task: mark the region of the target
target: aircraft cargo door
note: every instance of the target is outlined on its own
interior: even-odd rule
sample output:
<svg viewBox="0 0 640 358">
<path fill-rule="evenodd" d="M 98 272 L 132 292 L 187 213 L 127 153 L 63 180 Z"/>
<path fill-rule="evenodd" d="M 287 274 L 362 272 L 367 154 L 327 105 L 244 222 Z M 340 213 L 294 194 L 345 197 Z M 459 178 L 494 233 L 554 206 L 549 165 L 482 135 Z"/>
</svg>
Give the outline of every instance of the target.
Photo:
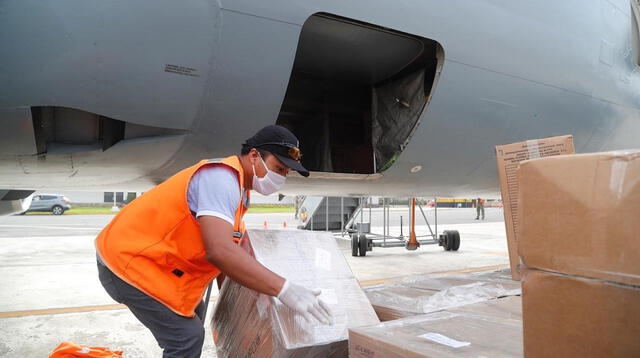
<svg viewBox="0 0 640 358">
<path fill-rule="evenodd" d="M 327 14 L 314 14 L 303 25 L 286 94 L 276 123 L 290 128 L 300 138 L 303 155 L 303 164 L 311 171 L 333 173 L 370 174 L 382 172 L 390 167 L 409 141 L 414 130 L 433 90 L 442 60 L 442 49 L 436 41 L 399 32 Z"/>
</svg>

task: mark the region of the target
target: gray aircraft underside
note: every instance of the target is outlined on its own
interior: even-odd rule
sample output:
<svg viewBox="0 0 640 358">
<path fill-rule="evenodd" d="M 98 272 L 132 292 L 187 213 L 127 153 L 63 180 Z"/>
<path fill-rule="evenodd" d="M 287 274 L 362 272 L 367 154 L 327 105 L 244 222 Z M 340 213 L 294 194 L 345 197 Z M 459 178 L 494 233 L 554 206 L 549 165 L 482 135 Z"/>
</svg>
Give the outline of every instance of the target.
<svg viewBox="0 0 640 358">
<path fill-rule="evenodd" d="M 498 190 L 494 145 L 572 133 L 578 153 L 640 147 L 640 82 L 637 29 L 632 0 L 551 1 L 479 0 L 360 1 L 210 0 L 166 1 L 0 0 L 0 187 L 16 194 L 36 189 L 111 190 L 144 191 L 200 159 L 238 154 L 242 142 L 263 126 L 276 123 L 289 127 L 300 137 L 304 164 L 313 171 L 309 179 L 292 174 L 283 193 L 315 195 L 371 195 L 402 196 L 495 195 Z"/>
</svg>

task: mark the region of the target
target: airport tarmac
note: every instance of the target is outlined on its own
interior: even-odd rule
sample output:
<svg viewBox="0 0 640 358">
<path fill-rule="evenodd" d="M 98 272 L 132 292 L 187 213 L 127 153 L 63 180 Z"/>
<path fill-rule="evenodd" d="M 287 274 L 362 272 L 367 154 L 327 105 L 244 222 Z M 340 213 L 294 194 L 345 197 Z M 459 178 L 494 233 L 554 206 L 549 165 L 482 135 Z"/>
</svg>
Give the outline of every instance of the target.
<svg viewBox="0 0 640 358">
<path fill-rule="evenodd" d="M 96 234 L 111 219 L 112 215 L 66 215 L 60 216 L 38 215 L 0 217 L 0 335 L 0 357 L 46 357 L 56 345 L 65 340 L 95 346 L 104 346 L 125 351 L 124 357 L 159 357 L 161 352 L 149 331 L 137 321 L 125 307 L 111 300 L 98 281 L 93 243 Z M 475 221 L 475 209 L 440 209 L 438 211 L 438 230 L 455 229 L 461 232 L 461 244 L 459 252 L 448 252 L 436 245 L 424 245 L 416 251 L 408 251 L 403 248 L 375 248 L 364 257 L 352 257 L 349 240 L 337 239 L 354 273 L 363 285 L 375 284 L 405 276 L 441 272 L 450 273 L 469 272 L 508 267 L 507 247 L 501 208 L 486 208 L 486 220 Z M 268 229 L 282 228 L 284 221 L 290 230 L 298 225 L 291 213 L 280 214 L 247 214 L 245 220 L 249 228 L 262 228 L 266 220 Z M 390 235 L 400 234 L 400 216 L 403 216 L 403 234 L 407 235 L 408 208 L 399 207 L 390 212 Z M 375 208 L 372 212 L 372 231 L 382 233 L 382 211 Z M 215 349 L 208 328 L 202 357 L 215 357 Z M 428 230 L 418 210 L 416 222 L 418 235 L 425 235 Z M 433 209 L 427 209 L 426 214 L 433 227 Z M 216 292 L 213 293 L 211 307 L 215 304 Z M 364 211 L 364 220 L 368 222 L 368 211 Z"/>
</svg>

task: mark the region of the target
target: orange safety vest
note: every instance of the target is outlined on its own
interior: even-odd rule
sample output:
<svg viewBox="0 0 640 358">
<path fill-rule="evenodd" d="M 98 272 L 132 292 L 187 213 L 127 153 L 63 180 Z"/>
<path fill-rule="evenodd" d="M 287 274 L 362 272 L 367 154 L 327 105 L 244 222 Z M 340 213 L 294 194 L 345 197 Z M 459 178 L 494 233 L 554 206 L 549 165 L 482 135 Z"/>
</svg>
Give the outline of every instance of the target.
<svg viewBox="0 0 640 358">
<path fill-rule="evenodd" d="M 249 199 L 249 191 L 243 188 L 243 171 L 238 156 L 233 156 L 223 159 L 203 160 L 191 167 L 181 171 L 128 204 L 101 232 L 96 239 L 96 250 L 101 260 L 115 275 L 163 304 L 179 315 L 193 317 L 195 309 L 201 300 L 207 286 L 221 271 L 207 260 L 206 253 L 198 222 L 189 209 L 187 195 L 190 180 L 197 170 L 206 165 L 225 165 L 235 170 L 238 176 L 241 192 L 234 218 L 234 241 L 239 241 L 245 229 L 242 219 L 248 207 Z"/>
</svg>

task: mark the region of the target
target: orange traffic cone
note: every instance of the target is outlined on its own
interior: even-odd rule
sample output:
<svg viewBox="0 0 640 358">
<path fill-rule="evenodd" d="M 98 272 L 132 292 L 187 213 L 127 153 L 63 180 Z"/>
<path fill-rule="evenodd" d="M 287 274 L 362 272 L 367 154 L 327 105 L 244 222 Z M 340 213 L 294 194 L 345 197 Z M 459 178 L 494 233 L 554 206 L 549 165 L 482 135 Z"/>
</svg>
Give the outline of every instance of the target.
<svg viewBox="0 0 640 358">
<path fill-rule="evenodd" d="M 266 229 L 267 229 L 268 225 L 267 221 L 265 220 L 263 224 L 263 228 Z"/>
<path fill-rule="evenodd" d="M 283 222 L 283 228 L 287 228 L 287 222 L 285 222 L 287 221 Z"/>
</svg>

